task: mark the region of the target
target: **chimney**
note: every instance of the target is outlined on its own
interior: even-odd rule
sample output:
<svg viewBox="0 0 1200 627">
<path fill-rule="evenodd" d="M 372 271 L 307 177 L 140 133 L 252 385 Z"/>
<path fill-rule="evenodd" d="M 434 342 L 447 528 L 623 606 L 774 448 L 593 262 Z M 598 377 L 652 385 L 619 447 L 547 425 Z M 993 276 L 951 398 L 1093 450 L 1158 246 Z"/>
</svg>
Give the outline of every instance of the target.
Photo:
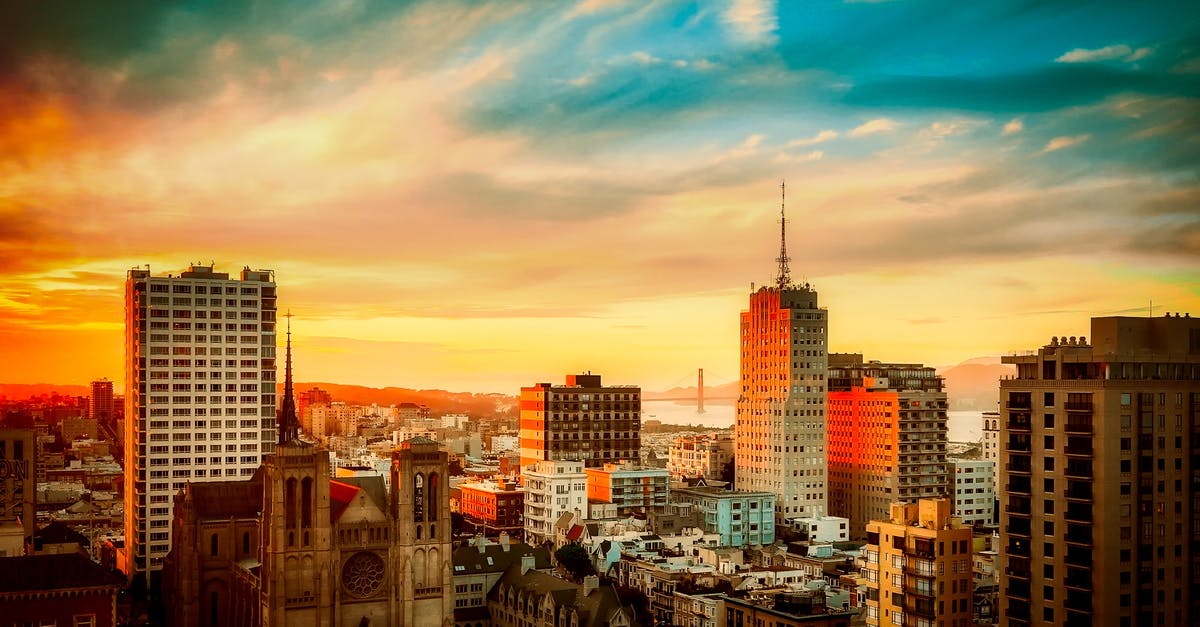
<svg viewBox="0 0 1200 627">
<path fill-rule="evenodd" d="M 481 535 L 477 535 L 472 541 L 476 546 L 478 551 L 482 554 L 486 552 L 486 546 L 487 542 L 485 537 Z"/>
<path fill-rule="evenodd" d="M 584 599 L 599 587 L 599 578 L 595 575 L 589 575 L 584 578 L 582 592 Z"/>
<path fill-rule="evenodd" d="M 505 553 L 510 550 L 510 535 L 506 532 L 502 532 L 499 537 L 499 543 Z"/>
<path fill-rule="evenodd" d="M 532 554 L 528 554 L 521 557 L 521 574 L 524 575 L 530 571 L 535 569 L 536 563 L 535 556 Z"/>
</svg>

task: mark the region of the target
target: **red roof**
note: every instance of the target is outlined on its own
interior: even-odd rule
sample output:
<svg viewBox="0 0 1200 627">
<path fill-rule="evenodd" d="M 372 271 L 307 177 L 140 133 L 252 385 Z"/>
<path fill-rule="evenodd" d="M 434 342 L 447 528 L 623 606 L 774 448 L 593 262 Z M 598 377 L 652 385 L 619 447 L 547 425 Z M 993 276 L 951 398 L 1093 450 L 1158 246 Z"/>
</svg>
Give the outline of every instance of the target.
<svg viewBox="0 0 1200 627">
<path fill-rule="evenodd" d="M 330 492 L 331 506 L 330 508 L 331 520 L 336 522 L 357 496 L 360 491 L 360 487 L 334 480 L 330 480 Z"/>
<path fill-rule="evenodd" d="M 582 525 L 574 525 L 568 532 L 566 536 L 567 540 L 573 541 L 579 539 L 582 535 L 584 528 Z"/>
</svg>

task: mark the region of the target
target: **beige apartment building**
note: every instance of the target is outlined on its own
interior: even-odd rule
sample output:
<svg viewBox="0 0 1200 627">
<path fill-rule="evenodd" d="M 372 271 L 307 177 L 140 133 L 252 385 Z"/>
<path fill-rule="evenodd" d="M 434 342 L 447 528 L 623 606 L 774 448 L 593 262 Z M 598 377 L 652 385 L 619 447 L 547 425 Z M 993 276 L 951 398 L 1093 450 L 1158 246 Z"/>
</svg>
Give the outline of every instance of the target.
<svg viewBox="0 0 1200 627">
<path fill-rule="evenodd" d="M 950 499 L 921 499 L 916 503 L 897 502 L 891 505 L 890 520 L 872 521 L 867 525 L 866 567 L 864 571 L 867 582 L 866 621 L 868 626 L 969 627 L 972 623 L 973 584 L 972 573 L 972 529 L 951 516 Z"/>
<path fill-rule="evenodd" d="M 1017 367 L 1016 378 L 1000 381 L 1001 486 L 1000 607 L 1002 623 L 1015 626 L 1048 623 L 1071 625 L 1187 625 L 1200 619 L 1200 431 L 1200 320 L 1178 315 L 1152 318 L 1114 317 L 1091 318 L 1091 337 L 1055 337 L 1034 352 L 1003 358 Z"/>
</svg>

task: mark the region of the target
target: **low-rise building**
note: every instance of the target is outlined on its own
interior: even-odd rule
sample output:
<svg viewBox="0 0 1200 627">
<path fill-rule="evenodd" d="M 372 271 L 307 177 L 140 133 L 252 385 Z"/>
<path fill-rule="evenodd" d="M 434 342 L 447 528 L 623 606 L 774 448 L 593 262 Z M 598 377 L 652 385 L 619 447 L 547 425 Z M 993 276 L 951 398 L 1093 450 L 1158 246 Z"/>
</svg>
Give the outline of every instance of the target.
<svg viewBox="0 0 1200 627">
<path fill-rule="evenodd" d="M 669 473 L 665 469 L 645 468 L 638 467 L 631 463 L 606 463 L 603 467 L 585 469 L 587 480 L 587 494 L 589 501 L 616 505 L 616 515 L 623 517 L 636 514 L 647 514 L 652 511 L 664 511 L 668 502 Z"/>
<path fill-rule="evenodd" d="M 698 509 L 700 526 L 707 532 L 719 534 L 723 546 L 769 545 L 775 541 L 775 494 L 768 492 L 740 491 L 728 491 L 710 487 L 678 488 L 672 492 L 673 501 L 691 504 Z"/>
<path fill-rule="evenodd" d="M 519 538 L 524 532 L 524 510 L 525 490 L 512 481 L 499 479 L 497 480 L 460 483 L 457 487 L 459 494 L 459 509 L 465 519 L 477 532 L 489 537 L 494 537 L 504 533 Z"/>
<path fill-rule="evenodd" d="M 486 595 L 512 565 L 524 565 L 533 570 L 549 571 L 552 567 L 549 550 L 541 547 L 532 547 L 523 543 L 513 543 L 506 534 L 501 534 L 497 543 L 482 537 L 474 538 L 468 546 L 455 550 L 452 558 L 453 568 L 452 577 L 455 605 L 454 614 L 455 624 L 476 625 L 479 620 L 485 624 L 489 621 Z"/>
<path fill-rule="evenodd" d="M 732 433 L 716 433 L 699 435 L 684 435 L 674 438 L 668 450 L 667 469 L 673 477 L 703 477 L 716 480 L 721 478 L 725 465 L 733 460 L 734 450 L 734 441 Z"/>
<path fill-rule="evenodd" d="M 775 594 L 763 599 L 731 597 L 725 594 L 721 598 L 721 610 L 724 615 L 724 625 L 739 625 L 751 626 L 768 625 L 775 627 L 849 627 L 854 613 L 847 610 L 829 610 L 826 601 L 826 596 L 824 590 L 804 590 L 806 591 Z"/>
<path fill-rule="evenodd" d="M 831 516 L 814 516 L 816 517 L 795 518 L 790 521 L 794 529 L 805 535 L 809 542 L 844 542 L 849 540 L 849 520 L 843 517 Z"/>
<path fill-rule="evenodd" d="M 961 519 L 966 525 L 987 525 L 992 523 L 995 503 L 994 467 L 995 462 L 991 460 L 950 459 L 953 470 L 953 515 Z"/>
<path fill-rule="evenodd" d="M 533 569 L 532 560 L 523 560 L 521 564 L 511 566 L 487 595 L 488 607 L 492 627 L 525 627 L 529 625 L 570 625 L 574 627 L 630 627 L 633 623 L 633 610 L 622 605 L 612 585 L 601 586 L 597 576 L 585 577 L 583 584 L 576 584 L 547 573 Z"/>
<path fill-rule="evenodd" d="M 554 541 L 555 537 L 554 525 L 563 513 L 575 513 L 583 517 L 587 511 L 587 477 L 583 470 L 583 461 L 541 461 L 536 464 L 526 467 L 522 472 L 525 490 L 525 540 L 535 546 Z"/>
<path fill-rule="evenodd" d="M 116 624 L 116 596 L 125 584 L 124 578 L 113 574 L 78 552 L 58 554 L 0 558 L 0 604 L 5 625 L 48 625 L 110 627 Z"/>
</svg>

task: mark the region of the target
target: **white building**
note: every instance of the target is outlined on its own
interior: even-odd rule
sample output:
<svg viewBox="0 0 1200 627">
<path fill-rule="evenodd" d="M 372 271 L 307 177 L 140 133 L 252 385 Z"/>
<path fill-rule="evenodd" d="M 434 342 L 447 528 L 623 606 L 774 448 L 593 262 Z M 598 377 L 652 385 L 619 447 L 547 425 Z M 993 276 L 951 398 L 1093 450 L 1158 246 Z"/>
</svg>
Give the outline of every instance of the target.
<svg viewBox="0 0 1200 627">
<path fill-rule="evenodd" d="M 993 462 L 993 486 L 1000 485 L 999 477 L 1000 461 L 1000 414 L 996 412 L 983 412 L 983 417 L 982 459 Z"/>
<path fill-rule="evenodd" d="M 797 531 L 807 534 L 808 542 L 844 542 L 849 540 L 849 519 L 843 517 L 829 516 L 818 516 L 820 517 L 797 518 L 790 521 Z"/>
<path fill-rule="evenodd" d="M 554 541 L 554 524 L 563 513 L 575 513 L 582 517 L 587 514 L 587 479 L 582 461 L 540 461 L 535 465 L 526 467 L 522 472 L 525 488 L 525 541 L 535 547 L 547 541 Z"/>
<path fill-rule="evenodd" d="M 499 453 L 511 451 L 515 451 L 519 449 L 519 437 L 515 434 L 499 434 L 491 436 L 491 447 L 490 451 L 494 453 Z"/>
<path fill-rule="evenodd" d="M 995 462 L 988 460 L 976 460 L 950 459 L 954 472 L 953 515 L 962 519 L 963 523 L 968 525 L 989 524 L 993 521 L 995 492 L 994 475 Z"/>
<path fill-rule="evenodd" d="M 707 479 L 719 480 L 726 464 L 734 458 L 734 440 L 731 432 L 699 435 L 687 435 L 676 437 L 672 442 L 669 448 L 667 469 L 673 477 L 681 478 L 688 477 L 703 477 Z"/>
<path fill-rule="evenodd" d="M 249 478 L 260 465 L 263 454 L 273 451 L 276 433 L 276 288 L 272 271 L 243 269 L 236 280 L 209 267 L 193 265 L 177 276 L 152 276 L 149 269 L 131 269 L 126 282 L 126 329 L 125 448 L 129 461 L 125 470 L 125 558 L 133 571 L 158 570 L 169 548 L 173 497 L 188 482 Z"/>
<path fill-rule="evenodd" d="M 587 496 L 590 503 L 610 503 L 616 506 L 616 516 L 624 516 L 639 514 L 646 514 L 652 511 L 662 512 L 668 504 L 669 474 L 665 469 L 639 467 L 630 462 L 623 462 L 618 464 L 606 463 L 602 468 L 588 468 L 584 470 L 587 477 Z"/>
</svg>

